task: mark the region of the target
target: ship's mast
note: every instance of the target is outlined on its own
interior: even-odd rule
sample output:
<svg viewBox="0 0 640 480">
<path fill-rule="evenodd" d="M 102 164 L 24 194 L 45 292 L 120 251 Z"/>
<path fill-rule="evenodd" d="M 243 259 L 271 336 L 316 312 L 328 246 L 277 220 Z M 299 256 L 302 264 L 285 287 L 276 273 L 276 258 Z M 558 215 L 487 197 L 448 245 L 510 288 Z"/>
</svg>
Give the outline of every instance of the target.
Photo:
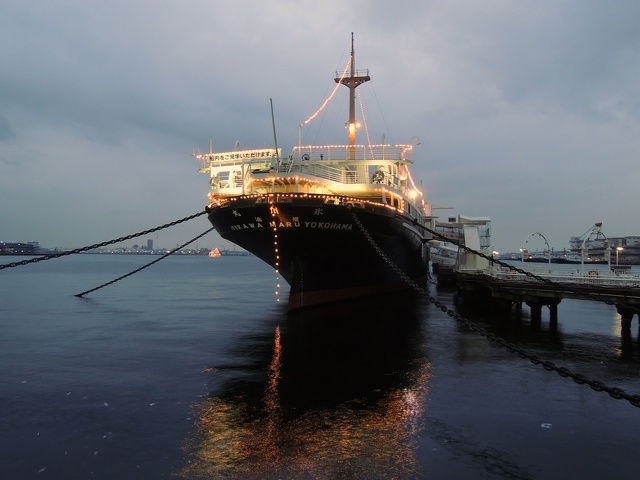
<svg viewBox="0 0 640 480">
<path fill-rule="evenodd" d="M 347 125 L 349 132 L 349 145 L 353 147 L 356 143 L 356 130 L 358 126 L 355 117 L 355 91 L 358 86 L 365 82 L 369 81 L 370 77 L 367 70 L 365 75 L 359 75 L 355 67 L 354 36 L 352 31 L 351 46 L 351 56 L 350 75 L 347 77 L 339 78 L 335 78 L 335 82 L 343 84 L 349 88 L 349 119 Z M 351 155 L 355 154 L 354 150 Z"/>
</svg>

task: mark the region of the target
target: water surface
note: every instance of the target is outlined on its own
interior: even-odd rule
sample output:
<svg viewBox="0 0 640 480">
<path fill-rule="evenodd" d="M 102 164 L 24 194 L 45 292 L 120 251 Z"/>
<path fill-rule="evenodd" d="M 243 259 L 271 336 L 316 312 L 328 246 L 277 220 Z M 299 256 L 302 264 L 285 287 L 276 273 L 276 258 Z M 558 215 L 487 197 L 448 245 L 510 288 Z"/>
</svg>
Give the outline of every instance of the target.
<svg viewBox="0 0 640 480">
<path fill-rule="evenodd" d="M 277 303 L 275 274 L 255 257 L 171 257 L 131 277 L 79 299 L 74 295 L 136 269 L 153 258 L 142 256 L 78 255 L 0 271 L 0 478 L 142 478 L 420 478 L 493 479 L 636 478 L 640 459 L 640 409 L 536 366 L 470 330 L 422 298 L 399 295 L 288 316 L 283 301 Z M 637 338 L 637 316 L 633 321 L 631 346 L 619 340 L 619 318 L 614 307 L 589 301 L 565 300 L 558 306 L 559 330 L 551 332 L 546 310 L 540 328 L 530 325 L 526 307 L 522 321 L 500 319 L 458 300 L 454 291 L 431 287 L 429 293 L 495 334 L 553 362 L 631 393 L 640 393 L 640 350 Z"/>
</svg>

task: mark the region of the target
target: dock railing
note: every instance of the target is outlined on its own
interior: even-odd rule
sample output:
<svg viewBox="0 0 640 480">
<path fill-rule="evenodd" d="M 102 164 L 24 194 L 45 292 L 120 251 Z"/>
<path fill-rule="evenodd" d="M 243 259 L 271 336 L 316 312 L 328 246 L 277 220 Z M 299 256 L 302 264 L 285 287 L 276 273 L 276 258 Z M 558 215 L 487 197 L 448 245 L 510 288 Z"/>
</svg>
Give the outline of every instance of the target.
<svg viewBox="0 0 640 480">
<path fill-rule="evenodd" d="M 628 272 L 614 272 L 599 268 L 592 268 L 587 270 L 559 268 L 530 267 L 517 265 L 518 269 L 528 272 L 540 278 L 562 284 L 587 285 L 613 288 L 617 287 L 626 288 L 640 288 L 640 274 Z M 492 277 L 500 281 L 518 283 L 541 283 L 541 281 L 528 275 L 495 264 L 483 270 L 476 270 L 475 273 Z M 463 273 L 474 273 L 471 271 L 459 270 Z"/>
</svg>

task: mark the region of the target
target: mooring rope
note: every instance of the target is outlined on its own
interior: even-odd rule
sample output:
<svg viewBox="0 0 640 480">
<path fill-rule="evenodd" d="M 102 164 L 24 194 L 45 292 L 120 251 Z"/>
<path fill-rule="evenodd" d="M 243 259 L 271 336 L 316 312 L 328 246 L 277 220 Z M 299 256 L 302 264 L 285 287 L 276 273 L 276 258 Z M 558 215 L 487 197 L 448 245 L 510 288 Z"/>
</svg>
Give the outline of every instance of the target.
<svg viewBox="0 0 640 480">
<path fill-rule="evenodd" d="M 352 218 L 357 226 L 371 245 L 386 263 L 395 271 L 397 275 L 418 293 L 449 316 L 462 323 L 471 330 L 516 354 L 522 358 L 526 358 L 535 365 L 542 365 L 547 371 L 554 371 L 562 377 L 569 377 L 579 384 L 586 384 L 594 390 L 607 392 L 613 399 L 624 399 L 634 406 L 640 408 L 640 395 L 627 394 L 623 389 L 608 386 L 600 381 L 590 379 L 581 374 L 573 373 L 568 368 L 556 366 L 553 362 L 544 360 L 537 355 L 529 353 L 513 344 L 479 326 L 475 323 L 452 310 L 432 296 L 415 282 L 391 260 L 375 241 L 357 217 L 354 210 L 349 207 Z"/>
<path fill-rule="evenodd" d="M 43 261 L 83 252 L 110 245 L 135 238 L 144 235 L 151 233 L 191 220 L 207 213 L 207 211 L 205 210 L 196 214 L 147 230 L 108 241 L 67 251 L 51 254 L 44 255 L 27 260 L 23 260 L 18 262 L 13 262 L 6 264 L 0 264 L 0 270 L 13 267 L 22 266 Z"/>
<path fill-rule="evenodd" d="M 83 297 L 87 294 L 95 291 L 115 283 L 136 273 L 164 259 L 190 244 L 215 229 L 212 227 L 199 235 L 172 250 L 158 258 L 122 276 L 96 287 L 86 291 L 79 293 L 74 296 L 78 297 Z"/>
</svg>

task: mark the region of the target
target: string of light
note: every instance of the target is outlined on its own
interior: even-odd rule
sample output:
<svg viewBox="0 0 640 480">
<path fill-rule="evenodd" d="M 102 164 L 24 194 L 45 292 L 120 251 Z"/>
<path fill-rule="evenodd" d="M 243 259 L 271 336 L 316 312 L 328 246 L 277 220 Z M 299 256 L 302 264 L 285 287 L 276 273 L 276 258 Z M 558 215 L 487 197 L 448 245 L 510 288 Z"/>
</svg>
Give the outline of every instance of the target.
<svg viewBox="0 0 640 480">
<path fill-rule="evenodd" d="M 398 211 L 399 213 L 403 212 L 405 200 L 393 191 L 383 187 L 373 190 L 381 194 L 396 198 L 399 202 L 398 206 L 391 205 L 378 201 L 345 195 L 334 194 L 330 195 L 319 193 L 291 193 L 287 192 L 271 193 L 257 193 L 228 197 L 224 199 L 219 199 L 211 204 L 219 207 L 228 204 L 249 199 L 264 199 L 270 204 L 270 212 L 272 219 L 277 227 L 279 220 L 279 211 L 275 203 L 287 198 L 312 199 L 322 199 L 335 198 L 341 200 L 341 203 L 346 203 L 361 206 L 367 205 L 383 207 Z M 274 239 L 274 246 L 275 266 L 276 274 L 279 274 L 279 262 L 278 231 L 276 227 L 273 227 Z M 279 288 L 279 276 L 277 279 Z"/>
<path fill-rule="evenodd" d="M 350 66 L 351 61 L 351 57 L 349 57 L 349 60 L 340 78 L 340 82 L 337 82 L 335 88 L 330 95 L 319 108 L 317 111 L 300 125 L 306 125 L 312 121 L 326 106 L 333 97 L 337 91 Z"/>
<path fill-rule="evenodd" d="M 276 302 L 280 302 L 280 280 L 279 263 L 280 257 L 279 253 L 278 236 L 277 224 L 278 216 L 279 212 L 277 208 L 274 204 L 274 199 L 272 196 L 269 201 L 270 205 L 270 213 L 273 220 L 274 254 L 274 269 L 276 276 L 276 287 L 275 294 Z"/>
<path fill-rule="evenodd" d="M 242 199 L 252 198 L 269 197 L 269 203 L 273 202 L 272 193 L 262 192 L 257 192 L 252 194 L 234 195 L 219 197 L 213 193 L 209 193 L 210 205 L 221 206 L 228 203 Z M 268 177 L 268 184 L 272 187 L 276 181 L 279 185 L 285 186 L 284 182 L 295 183 L 303 179 L 302 177 L 295 176 L 293 177 Z M 305 197 L 326 196 L 326 194 L 306 193 L 278 192 L 275 196 L 290 197 Z M 422 198 L 422 203 L 424 207 L 424 193 L 415 185 L 409 169 L 406 168 L 408 179 L 412 186 L 415 193 Z M 318 187 L 329 188 L 329 186 L 326 182 L 304 178 L 305 182 L 307 185 L 314 185 Z M 383 192 L 392 196 L 397 196 L 404 204 L 404 200 L 395 192 L 384 187 L 372 189 L 371 191 L 379 192 Z M 355 197 L 346 196 L 345 198 L 350 201 L 356 200 L 360 202 L 376 205 L 386 205 L 386 204 Z M 276 216 L 277 212 L 277 206 L 271 212 L 272 216 Z M 266 183 L 265 185 L 255 187 L 260 190 L 267 187 Z M 277 245 L 277 232 L 274 231 L 276 240 L 275 244 Z"/>
</svg>

